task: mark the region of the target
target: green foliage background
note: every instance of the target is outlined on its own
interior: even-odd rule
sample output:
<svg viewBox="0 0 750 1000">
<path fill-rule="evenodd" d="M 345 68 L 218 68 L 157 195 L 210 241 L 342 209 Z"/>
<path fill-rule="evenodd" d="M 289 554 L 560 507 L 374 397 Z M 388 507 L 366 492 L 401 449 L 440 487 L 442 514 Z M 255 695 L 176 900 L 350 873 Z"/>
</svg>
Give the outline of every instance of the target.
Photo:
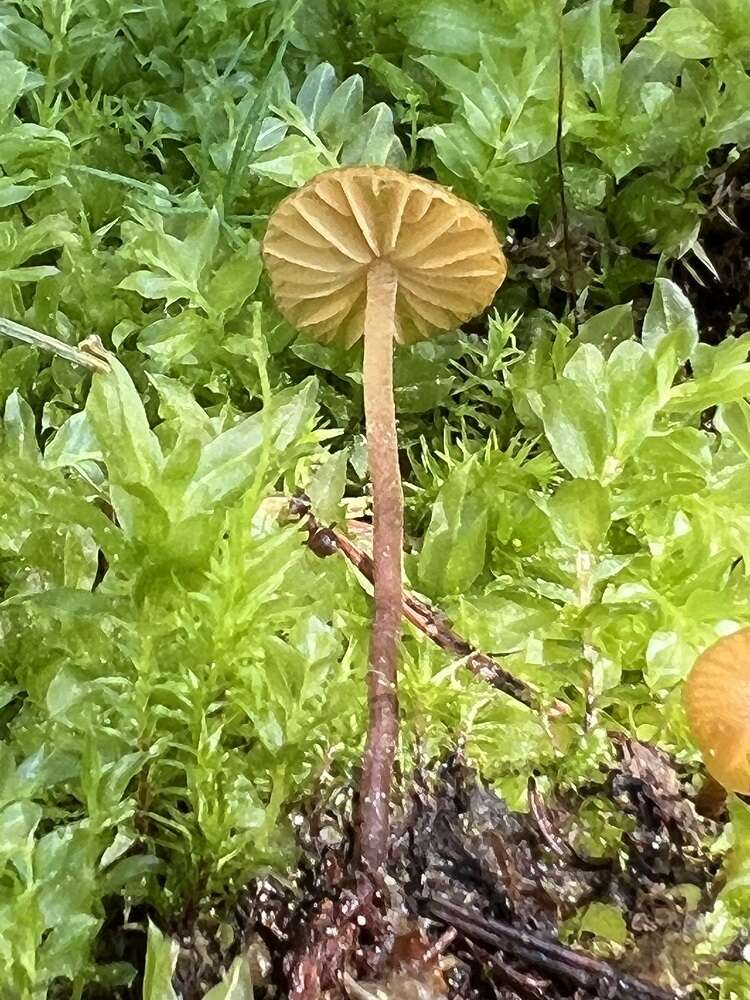
<svg viewBox="0 0 750 1000">
<path fill-rule="evenodd" d="M 136 969 L 107 950 L 107 913 L 147 913 L 167 928 L 195 909 L 227 905 L 250 877 L 295 865 L 294 813 L 313 796 L 334 796 L 351 779 L 363 737 L 363 686 L 370 607 L 364 584 L 337 559 L 318 560 L 277 517 L 272 498 L 305 488 L 322 520 L 338 521 L 367 491 L 358 354 L 301 340 L 275 312 L 261 268 L 259 244 L 268 214 L 288 190 L 337 163 L 388 163 L 434 176 L 483 206 L 506 235 L 511 274 L 492 315 L 459 332 L 400 352 L 395 374 L 408 508 L 407 569 L 411 585 L 444 608 L 462 634 L 538 687 L 544 707 L 560 697 L 572 714 L 553 723 L 489 689 L 409 629 L 402 645 L 403 765 L 444 755 L 462 734 L 475 766 L 519 808 L 532 769 L 543 788 L 587 786 L 582 847 L 591 854 L 617 853 L 623 826 L 614 804 L 591 793 L 615 757 L 608 733 L 619 729 L 664 746 L 689 768 L 698 764 L 680 709 L 680 684 L 699 650 L 750 617 L 747 570 L 750 541 L 750 333 L 702 344 L 691 305 L 669 275 L 675 258 L 710 267 L 698 237 L 713 169 L 750 147 L 750 25 L 744 0 L 673 0 L 658 18 L 644 2 L 389 2 L 28 0 L 0 6 L 0 313 L 72 344 L 95 332 L 111 351 L 112 374 L 98 377 L 23 345 L 0 344 L 0 589 L 0 999 L 121 995 Z M 733 841 L 722 895 L 701 922 L 695 953 L 710 966 L 749 915 L 750 813 L 738 800 L 716 853 Z M 152 926 L 145 990 L 149 1000 L 169 997 L 170 946 Z M 726 962 L 703 983 L 706 997 L 750 996 L 747 964 Z M 237 1000 L 251 989 L 235 968 L 220 994 Z M 604 918 L 585 927 L 607 938 Z"/>
</svg>

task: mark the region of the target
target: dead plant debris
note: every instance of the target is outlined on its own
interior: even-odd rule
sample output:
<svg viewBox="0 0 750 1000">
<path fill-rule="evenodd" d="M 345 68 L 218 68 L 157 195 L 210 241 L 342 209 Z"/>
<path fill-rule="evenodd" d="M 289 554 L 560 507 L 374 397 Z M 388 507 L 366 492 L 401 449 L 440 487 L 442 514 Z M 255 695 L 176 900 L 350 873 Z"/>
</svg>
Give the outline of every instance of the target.
<svg viewBox="0 0 750 1000">
<path fill-rule="evenodd" d="M 396 822 L 387 873 L 380 883 L 355 869 L 351 821 L 334 811 L 307 807 L 301 831 L 304 864 L 291 882 L 266 879 L 248 888 L 232 915 L 233 941 L 222 953 L 204 915 L 196 921 L 190 938 L 183 933 L 179 985 L 185 998 L 197 997 L 213 973 L 216 980 L 238 952 L 252 956 L 258 1000 L 287 996 L 296 1000 L 555 1000 L 685 1000 L 691 995 L 696 917 L 678 890 L 687 883 L 697 888 L 704 909 L 716 892 L 717 865 L 702 846 L 715 828 L 693 808 L 678 770 L 666 754 L 650 746 L 619 737 L 620 758 L 604 785 L 614 807 L 629 817 L 631 827 L 618 852 L 607 858 L 586 859 L 570 845 L 582 799 L 571 794 L 542 797 L 532 784 L 529 791 L 530 811 L 515 813 L 477 777 L 460 753 L 437 770 L 418 772 Z M 629 933 L 617 957 L 587 951 L 588 937 L 566 940 L 566 920 L 593 902 L 618 908 Z"/>
</svg>

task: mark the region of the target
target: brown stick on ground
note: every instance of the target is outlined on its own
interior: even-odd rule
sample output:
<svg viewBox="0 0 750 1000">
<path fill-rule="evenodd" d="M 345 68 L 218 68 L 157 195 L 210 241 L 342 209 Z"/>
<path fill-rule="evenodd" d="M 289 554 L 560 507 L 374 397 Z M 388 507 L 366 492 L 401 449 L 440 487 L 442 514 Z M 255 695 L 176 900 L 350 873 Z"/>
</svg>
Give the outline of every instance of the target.
<svg viewBox="0 0 750 1000">
<path fill-rule="evenodd" d="M 508 956 L 512 956 L 549 978 L 562 979 L 598 996 L 609 997 L 613 1000 L 677 1000 L 677 995 L 673 992 L 622 973 L 608 963 L 583 954 L 550 939 L 503 922 L 484 918 L 481 914 L 456 905 L 446 900 L 429 898 L 423 901 L 424 912 L 429 916 L 460 931 L 465 938 L 496 949 Z"/>
<path fill-rule="evenodd" d="M 530 686 L 506 670 L 490 656 L 473 648 L 468 642 L 451 628 L 443 615 L 410 592 L 405 590 L 402 597 L 402 615 L 440 647 L 452 655 L 464 660 L 465 666 L 484 681 L 518 701 L 528 706 L 535 704 L 535 692 Z M 310 510 L 309 503 L 303 498 L 294 498 L 289 505 L 292 517 L 305 518 L 309 546 L 319 557 L 326 557 L 338 551 L 369 581 L 373 581 L 374 572 L 372 558 L 356 546 L 347 536 L 333 528 L 320 525 Z M 559 705 L 559 712 L 564 714 L 564 706 Z"/>
<path fill-rule="evenodd" d="M 368 680 L 368 702 L 369 720 L 360 791 L 359 824 L 361 857 L 374 872 L 380 869 L 386 859 L 389 842 L 390 791 L 398 732 L 397 665 L 401 622 L 402 593 L 403 498 L 399 471 L 395 407 L 393 392 L 393 347 L 396 333 L 395 318 L 397 280 L 392 265 L 384 260 L 372 265 L 367 276 L 363 378 L 368 457 L 373 491 L 373 575 L 375 610 L 371 635 Z"/>
</svg>

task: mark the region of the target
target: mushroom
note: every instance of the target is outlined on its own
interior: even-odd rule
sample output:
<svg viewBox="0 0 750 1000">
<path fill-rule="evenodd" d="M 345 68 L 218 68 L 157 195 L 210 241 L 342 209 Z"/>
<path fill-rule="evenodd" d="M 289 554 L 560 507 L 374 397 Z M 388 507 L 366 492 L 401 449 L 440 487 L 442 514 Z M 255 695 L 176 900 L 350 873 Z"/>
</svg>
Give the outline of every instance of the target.
<svg viewBox="0 0 750 1000">
<path fill-rule="evenodd" d="M 434 331 L 454 328 L 489 306 L 506 273 L 506 263 L 490 223 L 478 210 L 443 187 L 395 169 L 363 166 L 325 171 L 281 202 L 271 216 L 262 249 L 279 310 L 294 326 L 320 340 L 349 346 L 364 336 L 363 385 L 368 454 L 373 494 L 373 547 L 375 612 L 371 638 L 368 679 L 369 722 L 361 783 L 359 829 L 361 858 L 373 871 L 383 865 L 388 849 L 390 788 L 398 729 L 396 674 L 402 603 L 403 500 L 399 470 L 392 370 L 394 342 L 408 343 L 430 336 Z"/>
<path fill-rule="evenodd" d="M 683 690 L 683 700 L 689 724 L 709 774 L 728 791 L 750 795 L 750 628 L 744 628 L 734 633 L 721 638 L 702 653 L 691 670 Z"/>
</svg>

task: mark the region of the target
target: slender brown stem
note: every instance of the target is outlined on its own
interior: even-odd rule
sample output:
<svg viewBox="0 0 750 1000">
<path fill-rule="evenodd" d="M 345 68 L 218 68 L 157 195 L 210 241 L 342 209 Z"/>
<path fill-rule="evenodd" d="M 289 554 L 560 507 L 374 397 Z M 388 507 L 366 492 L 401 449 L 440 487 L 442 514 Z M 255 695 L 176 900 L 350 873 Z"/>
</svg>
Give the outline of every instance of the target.
<svg viewBox="0 0 750 1000">
<path fill-rule="evenodd" d="M 402 569 L 403 501 L 398 459 L 393 382 L 393 352 L 397 279 L 392 266 L 385 260 L 372 265 L 368 274 L 364 342 L 363 384 L 369 465 L 372 483 L 374 524 L 373 545 L 375 611 L 370 646 L 368 685 L 369 720 L 360 793 L 359 835 L 361 860 L 374 872 L 382 867 L 388 853 L 390 795 L 398 729 L 397 664 L 402 606 Z"/>
</svg>

